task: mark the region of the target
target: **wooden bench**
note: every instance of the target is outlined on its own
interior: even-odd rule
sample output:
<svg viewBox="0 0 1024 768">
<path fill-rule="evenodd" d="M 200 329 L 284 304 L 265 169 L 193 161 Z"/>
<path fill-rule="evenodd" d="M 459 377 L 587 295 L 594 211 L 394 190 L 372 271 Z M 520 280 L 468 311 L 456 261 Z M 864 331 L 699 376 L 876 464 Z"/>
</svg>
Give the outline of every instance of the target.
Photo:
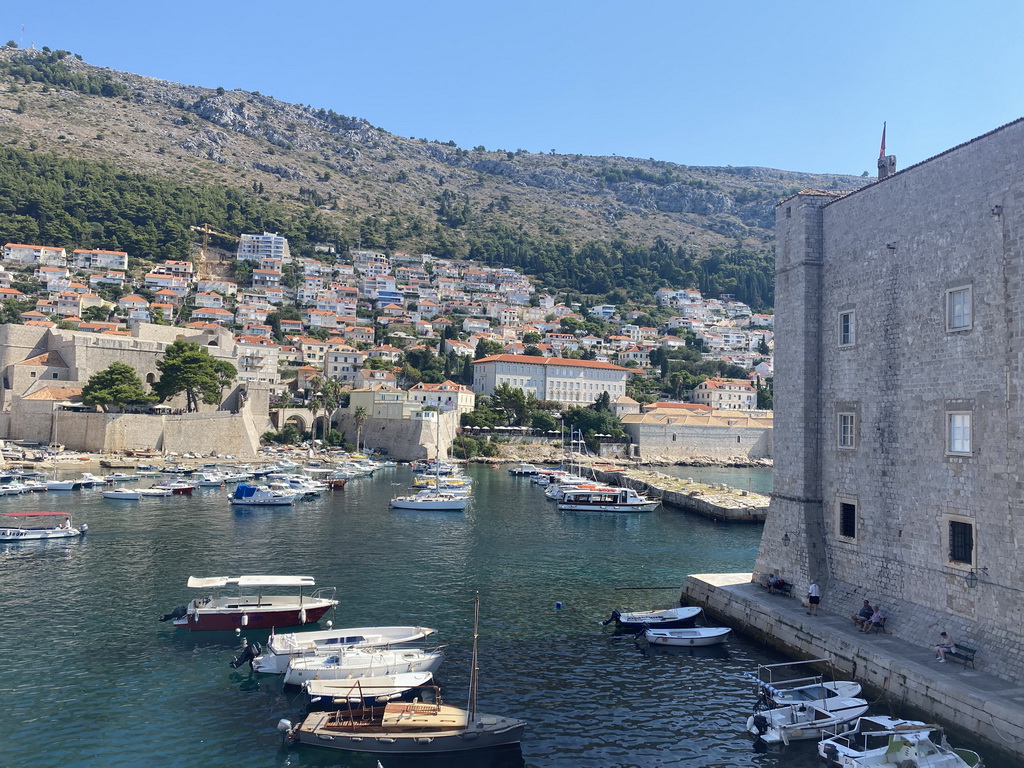
<svg viewBox="0 0 1024 768">
<path fill-rule="evenodd" d="M 876 632 L 883 634 L 886 634 L 886 623 L 888 619 L 887 616 L 881 619 L 880 623 L 876 624 L 869 622 L 867 628 L 863 630 L 864 633 L 869 634 Z"/>
<path fill-rule="evenodd" d="M 978 650 L 955 642 L 953 650 L 947 651 L 945 655 L 953 657 L 963 662 L 965 670 L 969 662 L 975 668 L 974 659 Z"/>
<path fill-rule="evenodd" d="M 782 595 L 788 597 L 792 597 L 792 594 L 794 585 L 790 582 L 784 582 L 784 583 L 774 588 L 774 592 Z"/>
</svg>

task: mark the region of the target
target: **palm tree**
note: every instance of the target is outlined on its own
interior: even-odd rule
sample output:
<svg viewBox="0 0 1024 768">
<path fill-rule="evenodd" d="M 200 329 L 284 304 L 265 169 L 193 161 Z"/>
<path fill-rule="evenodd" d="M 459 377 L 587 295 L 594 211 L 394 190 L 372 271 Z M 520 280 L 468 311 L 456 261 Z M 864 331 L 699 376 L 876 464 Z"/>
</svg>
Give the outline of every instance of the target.
<svg viewBox="0 0 1024 768">
<path fill-rule="evenodd" d="M 356 451 L 358 452 L 360 443 L 362 427 L 368 419 L 368 415 L 365 408 L 360 406 L 355 409 L 354 416 L 357 427 Z"/>
<path fill-rule="evenodd" d="M 327 379 L 323 384 L 321 388 L 322 404 L 325 411 L 326 421 L 324 429 L 324 439 L 330 430 L 333 415 L 338 408 L 343 394 L 341 384 L 337 380 L 331 379 Z"/>
</svg>

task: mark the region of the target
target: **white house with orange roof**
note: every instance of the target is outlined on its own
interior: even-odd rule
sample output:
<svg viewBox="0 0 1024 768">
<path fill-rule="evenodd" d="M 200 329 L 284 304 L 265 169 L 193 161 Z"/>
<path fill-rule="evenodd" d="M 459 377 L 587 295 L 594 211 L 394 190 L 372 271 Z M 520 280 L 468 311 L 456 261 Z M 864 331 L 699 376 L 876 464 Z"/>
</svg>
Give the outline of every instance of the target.
<svg viewBox="0 0 1024 768">
<path fill-rule="evenodd" d="M 201 321 L 223 325 L 228 325 L 234 323 L 235 317 L 232 312 L 222 307 L 201 307 L 194 310 L 191 316 L 194 321 Z"/>
<path fill-rule="evenodd" d="M 443 383 L 429 383 L 421 382 L 409 388 L 409 400 L 425 406 L 434 406 L 443 411 L 454 411 L 460 415 L 474 411 L 476 396 L 471 389 L 446 379 Z"/>
<path fill-rule="evenodd" d="M 365 354 L 348 345 L 336 343 L 332 338 L 332 344 L 326 354 L 324 366 L 324 375 L 328 378 L 349 386 L 353 386 L 357 380 L 357 375 L 362 368 Z"/>
<path fill-rule="evenodd" d="M 150 302 L 143 297 L 136 294 L 126 295 L 120 298 L 117 303 L 119 307 L 128 319 L 138 321 L 149 322 L 150 318 Z"/>
<path fill-rule="evenodd" d="M 260 335 L 245 335 L 236 337 L 234 353 L 236 357 L 237 380 L 243 382 L 258 382 L 273 385 L 280 385 L 279 363 L 280 357 L 280 346 L 274 342 L 272 338 Z"/>
<path fill-rule="evenodd" d="M 252 272 L 252 284 L 254 288 L 269 288 L 280 287 L 282 278 L 281 272 L 267 269 L 254 269 Z"/>
<path fill-rule="evenodd" d="M 79 269 L 102 270 L 111 270 L 126 271 L 128 267 L 128 253 L 119 251 L 77 249 L 72 252 L 72 265 Z"/>
<path fill-rule="evenodd" d="M 243 324 L 254 324 L 261 325 L 266 322 L 267 318 L 271 311 L 270 307 L 243 305 L 236 306 L 236 321 Z"/>
<path fill-rule="evenodd" d="M 476 346 L 465 341 L 454 339 L 444 339 L 444 352 L 453 352 L 458 355 L 472 357 L 475 353 Z"/>
<path fill-rule="evenodd" d="M 88 282 L 91 287 L 97 287 L 103 285 L 114 285 L 123 286 L 126 281 L 126 276 L 124 272 L 109 270 L 103 273 L 91 275 Z"/>
<path fill-rule="evenodd" d="M 312 329 L 317 328 L 324 328 L 330 330 L 334 330 L 339 327 L 338 316 L 333 311 L 311 308 L 309 308 L 303 311 L 303 320 L 308 328 Z"/>
<path fill-rule="evenodd" d="M 176 275 L 185 279 L 191 281 L 194 275 L 194 264 L 190 261 L 168 260 L 159 264 L 155 265 L 152 271 L 160 273 Z"/>
<path fill-rule="evenodd" d="M 367 351 L 366 356 L 375 359 L 382 359 L 397 363 L 401 358 L 403 354 L 403 350 L 393 346 L 384 344 L 373 348 Z"/>
<path fill-rule="evenodd" d="M 3 250 L 3 259 L 9 262 L 23 264 L 41 264 L 57 266 L 61 266 L 67 263 L 66 249 L 47 246 L 7 243 Z"/>
<path fill-rule="evenodd" d="M 236 283 L 232 281 L 215 278 L 205 278 L 197 280 L 196 287 L 197 292 L 210 293 L 217 293 L 223 296 L 231 296 L 236 295 L 238 291 L 238 287 Z"/>
<path fill-rule="evenodd" d="M 462 326 L 463 332 L 472 334 L 487 331 L 490 329 L 490 323 L 488 320 L 481 318 L 468 317 L 463 321 Z"/>
<path fill-rule="evenodd" d="M 749 381 L 738 379 L 711 378 L 697 385 L 693 390 L 692 399 L 694 403 L 706 405 L 716 410 L 755 410 L 757 403 L 757 396 L 756 391 Z"/>
<path fill-rule="evenodd" d="M 178 276 L 153 272 L 151 272 L 144 276 L 143 284 L 145 288 L 154 291 L 165 289 L 169 290 L 182 297 L 186 295 L 188 290 L 188 283 L 185 279 Z"/>
<path fill-rule="evenodd" d="M 342 336 L 351 343 L 359 343 L 372 344 L 375 338 L 373 329 L 367 326 L 357 325 L 347 325 L 342 331 Z"/>
<path fill-rule="evenodd" d="M 629 369 L 610 363 L 562 358 L 553 358 L 519 355 L 502 354 L 483 358 L 474 362 L 474 376 L 473 391 L 491 396 L 498 385 L 507 384 L 533 394 L 540 400 L 555 400 L 565 405 L 587 405 L 594 402 L 606 391 L 613 400 L 625 394 L 626 383 L 631 374 Z"/>
<path fill-rule="evenodd" d="M 217 293 L 197 292 L 194 297 L 196 307 L 209 308 L 207 307 L 224 308 L 224 297 Z"/>
</svg>

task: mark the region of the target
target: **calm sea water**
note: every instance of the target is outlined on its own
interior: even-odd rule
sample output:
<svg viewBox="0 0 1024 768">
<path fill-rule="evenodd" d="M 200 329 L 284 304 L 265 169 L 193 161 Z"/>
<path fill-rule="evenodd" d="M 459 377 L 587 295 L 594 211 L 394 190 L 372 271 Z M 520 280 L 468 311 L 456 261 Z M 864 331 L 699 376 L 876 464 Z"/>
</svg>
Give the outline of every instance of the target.
<svg viewBox="0 0 1024 768">
<path fill-rule="evenodd" d="M 11 545 L 0 550 L 0 626 L 4 663 L 0 678 L 0 766 L 246 766 L 377 766 L 377 759 L 303 747 L 286 749 L 275 726 L 280 718 L 299 719 L 302 703 L 278 678 L 229 668 L 239 643 L 231 633 L 189 633 L 157 621 L 161 614 L 188 600 L 187 577 L 260 573 L 307 574 L 339 589 L 335 625 L 422 624 L 439 628 L 436 639 L 448 647 L 441 686 L 449 703 L 465 704 L 472 639 L 473 596 L 481 594 L 479 710 L 524 718 L 529 723 L 521 748 L 493 754 L 419 759 L 381 758 L 382 766 L 580 766 L 745 766 L 801 768 L 819 765 L 812 744 L 793 744 L 784 754 L 757 754 L 739 730 L 754 700 L 743 674 L 780 657 L 735 633 L 724 648 L 652 653 L 600 623 L 612 610 L 675 606 L 683 577 L 693 572 L 750 570 L 756 556 L 760 527 L 720 525 L 676 511 L 621 515 L 559 513 L 528 480 L 486 467 L 475 467 L 476 495 L 466 513 L 388 511 L 387 500 L 410 483 L 409 469 L 384 470 L 321 499 L 287 508 L 235 511 L 219 490 L 197 491 L 194 496 L 129 502 L 104 501 L 98 491 L 0 498 L 0 511 L 69 510 L 91 527 L 86 540 L 69 544 Z"/>
</svg>

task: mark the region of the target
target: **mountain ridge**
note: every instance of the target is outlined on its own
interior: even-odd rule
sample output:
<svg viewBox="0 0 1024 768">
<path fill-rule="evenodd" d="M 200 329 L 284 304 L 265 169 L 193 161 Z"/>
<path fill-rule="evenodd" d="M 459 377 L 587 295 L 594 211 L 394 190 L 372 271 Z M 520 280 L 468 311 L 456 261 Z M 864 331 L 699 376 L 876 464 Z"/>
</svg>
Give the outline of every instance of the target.
<svg viewBox="0 0 1024 768">
<path fill-rule="evenodd" d="M 532 153 L 522 150 L 466 149 L 449 142 L 397 136 L 363 119 L 305 105 L 288 104 L 257 92 L 204 88 L 93 66 L 66 51 L 0 49 L 0 141 L 20 149 L 110 163 L 128 171 L 151 174 L 190 184 L 221 184 L 246 190 L 262 199 L 294 210 L 313 209 L 338 228 L 338 246 L 439 251 L 455 256 L 469 256 L 478 242 L 500 232 L 521 236 L 526 248 L 540 242 L 566 242 L 577 248 L 592 242 L 647 247 L 660 241 L 697 259 L 739 251 L 766 257 L 770 253 L 775 202 L 806 187 L 846 191 L 863 186 L 869 180 L 837 174 L 811 174 L 757 167 L 699 167 L 649 159 Z"/>
</svg>

